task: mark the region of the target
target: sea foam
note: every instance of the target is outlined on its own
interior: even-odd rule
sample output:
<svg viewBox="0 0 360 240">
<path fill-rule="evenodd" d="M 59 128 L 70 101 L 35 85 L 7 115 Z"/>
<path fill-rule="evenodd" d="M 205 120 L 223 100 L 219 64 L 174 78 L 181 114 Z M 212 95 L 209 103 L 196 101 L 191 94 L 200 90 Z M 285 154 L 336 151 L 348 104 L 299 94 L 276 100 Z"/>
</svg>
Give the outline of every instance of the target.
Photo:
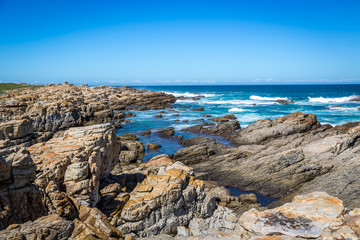
<svg viewBox="0 0 360 240">
<path fill-rule="evenodd" d="M 264 97 L 253 95 L 251 95 L 250 98 L 252 100 L 267 101 L 285 100 L 289 100 L 288 99 L 287 97 Z"/>
<path fill-rule="evenodd" d="M 241 108 L 235 108 L 237 107 L 233 108 L 232 108 L 227 111 L 230 112 L 241 112 L 245 111 L 245 110 Z"/>
<path fill-rule="evenodd" d="M 359 96 L 351 95 L 353 96 L 344 97 L 332 98 L 316 97 L 317 98 L 308 97 L 309 101 L 309 102 L 318 103 L 345 103 L 350 101 L 358 97 Z"/>
</svg>

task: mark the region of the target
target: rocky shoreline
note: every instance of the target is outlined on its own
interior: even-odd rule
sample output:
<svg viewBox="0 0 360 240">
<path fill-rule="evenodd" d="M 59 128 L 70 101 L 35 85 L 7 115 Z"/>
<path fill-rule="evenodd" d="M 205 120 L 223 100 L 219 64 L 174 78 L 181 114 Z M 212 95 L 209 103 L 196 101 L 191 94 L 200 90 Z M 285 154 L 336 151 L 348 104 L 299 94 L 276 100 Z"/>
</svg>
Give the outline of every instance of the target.
<svg viewBox="0 0 360 240">
<path fill-rule="evenodd" d="M 57 85 L 47 85 L 37 89 L 11 90 L 0 96 L 0 239 L 259 239 L 359 239 L 360 233 L 360 181 L 358 177 L 360 172 L 360 123 L 351 123 L 341 126 L 320 125 L 315 115 L 298 112 L 272 120 L 267 119 L 257 121 L 243 129 L 234 115 L 212 118 L 206 122 L 186 128 L 176 134 L 174 129 L 142 133 L 148 135 L 155 134 L 160 137 L 175 141 L 185 147 L 170 155 L 158 155 L 145 162 L 140 161 L 146 150 L 162 147 L 149 144 L 145 145 L 133 134 L 116 136 L 116 129 L 135 115 L 124 110 L 148 110 L 172 108 L 176 100 L 174 96 L 159 92 L 152 92 L 126 87 L 90 87 L 65 83 Z M 266 207 L 262 206 L 254 194 L 242 194 L 235 198 L 226 187 L 235 187 L 244 191 L 256 192 L 279 200 Z M 194 138 L 183 138 L 181 132 L 191 132 L 202 135 Z M 210 136 L 221 137 L 231 142 L 231 146 L 218 142 Z"/>
</svg>

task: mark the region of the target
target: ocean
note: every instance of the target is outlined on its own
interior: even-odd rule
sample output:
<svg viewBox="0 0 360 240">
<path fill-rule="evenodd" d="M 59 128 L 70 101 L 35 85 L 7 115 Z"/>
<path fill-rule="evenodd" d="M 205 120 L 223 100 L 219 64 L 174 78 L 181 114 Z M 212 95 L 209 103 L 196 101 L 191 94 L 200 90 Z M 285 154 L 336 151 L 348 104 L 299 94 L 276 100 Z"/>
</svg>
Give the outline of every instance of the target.
<svg viewBox="0 0 360 240">
<path fill-rule="evenodd" d="M 214 117 L 222 116 L 228 114 L 234 114 L 237 118 L 242 128 L 260 119 L 274 119 L 298 111 L 315 114 L 321 124 L 341 125 L 350 122 L 356 122 L 360 121 L 360 102 L 350 101 L 360 95 L 360 85 L 256 85 L 252 86 L 248 85 L 238 85 L 234 86 L 139 86 L 134 88 L 155 91 L 162 91 L 176 96 L 193 97 L 200 97 L 200 100 L 184 99 L 186 100 L 178 100 L 173 106 L 176 113 L 166 108 L 162 114 L 164 118 L 154 118 L 162 110 L 140 111 L 130 111 L 136 114 L 136 117 L 130 118 L 131 122 L 123 124 L 123 128 L 117 130 L 117 134 L 133 133 L 137 134 L 145 130 L 151 129 L 153 132 L 170 127 L 174 127 L 177 135 L 183 134 L 185 138 L 196 136 L 195 134 L 189 134 L 178 130 L 194 125 L 202 123 L 200 119 L 207 121 L 208 117 L 201 117 L 201 115 L 210 115 Z M 145 143 L 149 142 L 162 144 L 164 146 L 156 152 L 147 152 L 144 160 L 161 153 L 170 154 L 174 153 L 182 147 L 174 141 L 162 139 L 154 135 L 141 137 L 141 140 Z M 280 100 L 293 101 L 294 103 L 285 105 L 277 103 L 276 100 Z M 204 111 L 198 113 L 190 110 L 196 108 L 204 108 Z M 227 144 L 223 139 L 218 138 L 217 140 Z"/>
</svg>

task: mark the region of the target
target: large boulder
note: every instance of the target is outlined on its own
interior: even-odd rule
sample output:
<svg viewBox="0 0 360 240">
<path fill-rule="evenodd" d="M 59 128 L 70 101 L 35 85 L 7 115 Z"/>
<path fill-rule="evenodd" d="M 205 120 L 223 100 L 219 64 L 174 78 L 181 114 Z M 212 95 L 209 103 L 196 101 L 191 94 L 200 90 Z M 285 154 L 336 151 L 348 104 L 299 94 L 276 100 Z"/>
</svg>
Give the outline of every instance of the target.
<svg viewBox="0 0 360 240">
<path fill-rule="evenodd" d="M 72 128 L 64 132 L 63 137 L 54 138 L 45 143 L 38 143 L 28 148 L 36 165 L 37 177 L 35 183 L 41 188 L 45 195 L 48 209 L 52 212 L 58 212 L 59 195 L 63 188 L 67 195 L 76 198 L 82 205 L 94 207 L 100 200 L 99 189 L 100 180 L 106 178 L 114 167 L 119 161 L 120 145 L 116 138 L 114 129 L 107 124 L 83 127 Z"/>
</svg>

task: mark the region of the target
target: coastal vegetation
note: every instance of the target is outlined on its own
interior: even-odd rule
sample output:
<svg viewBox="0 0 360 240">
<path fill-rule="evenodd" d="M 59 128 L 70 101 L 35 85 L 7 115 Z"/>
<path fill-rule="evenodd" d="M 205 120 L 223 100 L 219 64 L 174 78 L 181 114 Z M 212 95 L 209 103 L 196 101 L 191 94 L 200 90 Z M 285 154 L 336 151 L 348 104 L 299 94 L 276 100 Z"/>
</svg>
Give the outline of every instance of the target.
<svg viewBox="0 0 360 240">
<path fill-rule="evenodd" d="M 17 84 L 13 83 L 0 83 L 0 94 L 2 94 L 6 92 L 7 90 L 22 89 L 29 88 L 27 89 L 35 90 L 43 86 L 44 85 L 32 85 L 24 83 Z"/>
</svg>

